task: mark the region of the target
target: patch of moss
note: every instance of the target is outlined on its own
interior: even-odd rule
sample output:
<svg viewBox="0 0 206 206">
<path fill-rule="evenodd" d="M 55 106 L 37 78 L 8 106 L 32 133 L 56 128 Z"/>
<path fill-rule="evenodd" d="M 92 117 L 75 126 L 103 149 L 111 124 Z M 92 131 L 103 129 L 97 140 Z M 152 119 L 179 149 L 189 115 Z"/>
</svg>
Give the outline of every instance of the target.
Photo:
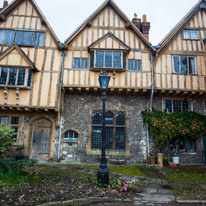
<svg viewBox="0 0 206 206">
<path fill-rule="evenodd" d="M 206 175 L 204 174 L 196 174 L 188 173 L 190 174 L 186 173 L 170 173 L 166 175 L 168 176 L 167 177 L 169 181 L 178 182 L 186 183 L 197 184 L 206 184 Z"/>
<path fill-rule="evenodd" d="M 184 200 L 202 200 L 206 199 L 206 190 L 202 189 L 192 188 L 188 188 L 176 186 L 174 188 L 173 186 L 173 191 L 175 196 L 176 196 L 177 199 Z"/>
</svg>

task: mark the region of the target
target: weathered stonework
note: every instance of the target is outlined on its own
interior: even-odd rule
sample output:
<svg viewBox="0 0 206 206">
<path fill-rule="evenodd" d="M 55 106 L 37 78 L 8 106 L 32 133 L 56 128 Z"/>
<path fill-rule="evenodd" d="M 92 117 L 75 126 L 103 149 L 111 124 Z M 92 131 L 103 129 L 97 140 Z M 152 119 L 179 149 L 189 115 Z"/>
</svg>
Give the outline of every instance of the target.
<svg viewBox="0 0 206 206">
<path fill-rule="evenodd" d="M 69 130 L 73 130 L 79 133 L 78 142 L 71 146 L 67 145 L 71 143 L 65 142 L 62 145 L 62 154 L 63 158 L 69 160 L 73 161 L 88 162 L 94 162 L 99 161 L 100 155 L 100 150 L 92 150 L 91 147 L 92 115 L 94 111 L 102 111 L 102 102 L 100 93 L 96 94 L 71 94 L 67 93 L 65 96 L 63 118 L 63 130 L 62 134 Z M 147 105 L 147 99 L 145 96 L 135 95 L 116 95 L 118 94 L 111 95 L 107 95 L 106 107 L 106 111 L 110 111 L 112 112 L 119 111 L 125 112 L 126 116 L 126 150 L 121 152 L 113 150 L 107 151 L 107 157 L 110 159 L 118 159 L 116 160 L 124 159 L 127 163 L 131 163 L 144 162 L 146 158 L 146 132 L 143 126 L 142 120 L 141 111 L 145 109 Z"/>
</svg>

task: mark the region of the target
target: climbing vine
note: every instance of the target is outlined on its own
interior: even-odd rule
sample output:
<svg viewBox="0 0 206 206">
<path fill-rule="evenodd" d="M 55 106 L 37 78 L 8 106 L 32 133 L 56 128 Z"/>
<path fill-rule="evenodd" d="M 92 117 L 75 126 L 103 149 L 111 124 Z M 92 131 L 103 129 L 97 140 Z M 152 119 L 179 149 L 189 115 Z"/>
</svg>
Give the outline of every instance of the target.
<svg viewBox="0 0 206 206">
<path fill-rule="evenodd" d="M 168 113 L 156 110 L 149 111 L 145 110 L 146 111 L 142 111 L 143 123 L 146 127 L 147 124 L 149 129 L 150 134 L 153 138 L 155 146 L 159 150 L 165 146 L 170 140 L 176 137 L 189 138 L 194 139 L 198 138 L 203 135 L 206 134 L 206 116 L 195 112 L 190 111 L 182 112 L 184 113 L 178 112 Z"/>
</svg>

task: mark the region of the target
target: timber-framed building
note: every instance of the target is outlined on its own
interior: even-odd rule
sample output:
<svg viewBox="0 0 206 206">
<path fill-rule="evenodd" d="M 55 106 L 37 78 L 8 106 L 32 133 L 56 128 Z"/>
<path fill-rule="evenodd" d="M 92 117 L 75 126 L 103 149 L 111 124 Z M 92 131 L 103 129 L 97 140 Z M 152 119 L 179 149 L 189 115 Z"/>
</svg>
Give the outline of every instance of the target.
<svg viewBox="0 0 206 206">
<path fill-rule="evenodd" d="M 30 158 L 44 160 L 51 158 L 61 158 L 69 161 L 88 162 L 99 162 L 101 141 L 102 107 L 101 94 L 98 77 L 104 69 L 111 77 L 107 94 L 106 121 L 106 139 L 107 157 L 111 160 L 123 160 L 128 163 L 137 163 L 145 161 L 148 153 L 148 136 L 146 130 L 143 126 L 141 112 L 151 107 L 168 112 L 190 110 L 205 114 L 206 110 L 206 57 L 205 53 L 206 45 L 206 1 L 200 0 L 189 12 L 155 48 L 149 41 L 150 24 L 145 14 L 141 19 L 135 14 L 133 20 L 129 19 L 113 0 L 107 0 L 90 16 L 67 38 L 64 43 L 60 43 L 51 27 L 34 0 L 15 0 L 9 5 L 5 4 L 0 14 L 0 124 L 12 126 L 16 131 L 16 145 L 24 145 L 24 155 Z M 178 151 L 175 151 L 174 140 L 170 145 L 171 152 L 179 152 L 181 163 L 200 163 L 204 149 L 202 137 L 195 141 L 183 140 L 179 142 Z"/>
</svg>

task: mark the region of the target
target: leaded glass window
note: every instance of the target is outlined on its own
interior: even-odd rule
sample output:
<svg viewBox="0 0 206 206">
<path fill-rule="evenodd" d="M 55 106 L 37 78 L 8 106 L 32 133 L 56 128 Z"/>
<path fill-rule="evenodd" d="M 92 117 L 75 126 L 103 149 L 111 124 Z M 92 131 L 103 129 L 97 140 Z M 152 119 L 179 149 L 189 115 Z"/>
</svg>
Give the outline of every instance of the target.
<svg viewBox="0 0 206 206">
<path fill-rule="evenodd" d="M 80 58 L 74 58 L 74 68 L 75 68 L 79 69 L 80 67 Z"/>
<path fill-rule="evenodd" d="M 82 58 L 81 61 L 82 59 L 81 68 L 83 69 L 87 69 L 88 67 L 88 58 Z"/>
<path fill-rule="evenodd" d="M 183 39 L 196 40 L 200 39 L 199 38 L 199 31 L 197 30 L 183 30 Z"/>
<path fill-rule="evenodd" d="M 164 100 L 164 106 L 163 110 L 166 112 L 178 112 L 191 111 L 191 101 L 187 100 Z"/>
<path fill-rule="evenodd" d="M 16 83 L 17 69 L 15 68 L 10 68 L 9 71 L 9 80 L 8 85 L 15 85 Z"/>
<path fill-rule="evenodd" d="M 118 150 L 125 150 L 125 117 L 124 113 L 121 112 L 114 114 L 111 112 L 106 112 L 105 115 L 105 136 L 106 140 L 105 145 L 106 145 L 106 149 L 113 150 L 111 149 Z M 100 112 L 96 112 L 93 114 L 92 127 L 92 149 L 100 149 L 101 143 L 101 137 L 102 119 L 102 115 Z"/>
<path fill-rule="evenodd" d="M 25 30 L 4 30 L 0 29 L 0 44 L 12 45 L 14 42 L 19 45 L 32 46 L 44 46 L 45 40 L 45 34 L 44 32 L 40 32 Z"/>
<path fill-rule="evenodd" d="M 2 116 L 1 119 L 1 124 L 4 125 L 8 125 L 9 118 L 6 116 Z"/>
<path fill-rule="evenodd" d="M 128 70 L 133 71 L 141 71 L 141 60 L 128 60 Z"/>
<path fill-rule="evenodd" d="M 78 138 L 78 133 L 72 130 L 70 130 L 64 133 L 64 139 L 67 140 L 77 140 Z"/>
<path fill-rule="evenodd" d="M 3 68 L 1 69 L 0 78 L 0 85 L 3 84 L 1 85 L 5 85 L 7 81 L 8 69 L 9 68 Z"/>
<path fill-rule="evenodd" d="M 31 87 L 32 85 L 33 75 L 33 71 L 29 70 L 31 69 L 23 68 L 0 68 L 0 86 L 20 86 Z"/>
<path fill-rule="evenodd" d="M 124 57 L 126 56 L 122 54 L 124 53 L 120 51 L 96 51 L 91 53 L 91 68 L 95 67 L 93 66 L 94 64 L 96 68 L 126 68 L 123 65 L 123 55 Z"/>
<path fill-rule="evenodd" d="M 175 73 L 192 74 L 196 74 L 196 64 L 195 57 L 179 56 L 173 56 L 173 72 Z"/>
<path fill-rule="evenodd" d="M 0 30 L 0 44 L 4 44 L 5 43 L 6 35 L 6 30 Z"/>
<path fill-rule="evenodd" d="M 21 85 L 20 86 L 24 85 L 25 79 L 25 71 L 27 70 L 23 69 L 19 69 L 18 80 L 18 81 L 17 85 Z"/>
</svg>

